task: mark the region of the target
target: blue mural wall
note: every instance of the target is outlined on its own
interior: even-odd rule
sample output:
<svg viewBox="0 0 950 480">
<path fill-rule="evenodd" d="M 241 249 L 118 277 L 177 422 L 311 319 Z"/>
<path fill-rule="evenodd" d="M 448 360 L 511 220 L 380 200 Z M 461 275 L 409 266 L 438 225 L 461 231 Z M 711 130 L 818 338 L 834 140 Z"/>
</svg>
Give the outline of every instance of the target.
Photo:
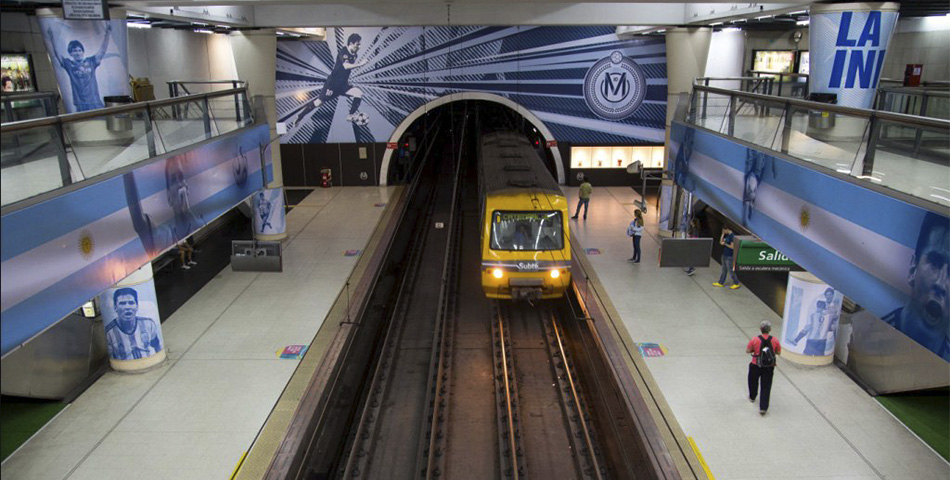
<svg viewBox="0 0 950 480">
<path fill-rule="evenodd" d="M 0 220 L 2 235 L 2 316 L 0 320 L 2 355 L 38 334 L 130 274 L 263 187 L 273 176 L 269 148 L 262 164 L 260 146 L 269 143 L 268 125 L 260 126 L 220 138 L 189 151 L 153 161 L 130 171 L 5 215 Z"/>
<path fill-rule="evenodd" d="M 278 121 L 288 126 L 281 143 L 378 142 L 388 141 L 395 127 L 411 112 L 435 98 L 458 92 L 484 92 L 502 96 L 526 108 L 543 121 L 559 141 L 595 144 L 655 144 L 664 142 L 667 82 L 665 42 L 663 38 L 618 39 L 614 27 L 514 27 L 449 26 L 439 27 L 328 28 L 326 41 L 278 41 L 276 88 Z"/>
<path fill-rule="evenodd" d="M 950 260 L 950 221 L 947 209 L 937 213 L 846 181 L 815 169 L 785 160 L 690 125 L 674 122 L 671 132 L 671 154 L 676 182 L 713 207 L 744 226 L 797 263 L 939 356 L 950 362 L 950 303 L 948 279 L 948 264 Z"/>
</svg>

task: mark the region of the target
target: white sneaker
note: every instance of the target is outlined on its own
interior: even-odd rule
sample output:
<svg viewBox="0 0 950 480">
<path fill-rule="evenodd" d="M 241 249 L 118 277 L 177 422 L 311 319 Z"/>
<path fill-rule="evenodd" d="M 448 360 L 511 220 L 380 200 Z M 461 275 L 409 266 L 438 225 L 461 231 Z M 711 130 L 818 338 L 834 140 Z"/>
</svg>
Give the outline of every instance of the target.
<svg viewBox="0 0 950 480">
<path fill-rule="evenodd" d="M 186 265 L 182 265 L 182 267 L 180 268 L 187 270 L 191 268 L 190 266 Z"/>
<path fill-rule="evenodd" d="M 349 122 L 353 122 L 356 120 L 358 113 L 357 111 L 356 113 L 350 114 L 345 117 L 345 120 Z"/>
<path fill-rule="evenodd" d="M 188 265 L 197 265 L 197 262 L 192 260 L 188 262 Z"/>
</svg>

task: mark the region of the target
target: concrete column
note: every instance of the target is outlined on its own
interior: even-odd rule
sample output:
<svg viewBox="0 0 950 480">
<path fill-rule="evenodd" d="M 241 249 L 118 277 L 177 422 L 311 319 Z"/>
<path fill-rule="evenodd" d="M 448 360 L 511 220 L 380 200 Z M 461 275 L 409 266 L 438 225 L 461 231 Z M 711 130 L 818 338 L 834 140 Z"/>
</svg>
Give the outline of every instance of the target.
<svg viewBox="0 0 950 480">
<path fill-rule="evenodd" d="M 666 158 L 668 156 L 670 125 L 678 104 L 679 93 L 691 93 L 693 80 L 704 75 L 712 36 L 712 28 L 674 28 L 667 31 L 666 36 L 668 91 L 667 97 L 666 142 Z"/>
<path fill-rule="evenodd" d="M 146 370 L 163 363 L 166 357 L 151 263 L 147 264 L 102 293 L 99 298 L 110 362 L 112 369 L 129 372 Z"/>
<path fill-rule="evenodd" d="M 252 196 L 254 236 L 256 240 L 275 241 L 286 238 L 285 204 L 283 187 L 265 189 Z"/>
<path fill-rule="evenodd" d="M 247 82 L 250 97 L 262 97 L 265 113 L 270 130 L 270 138 L 277 138 L 276 125 L 275 82 L 276 78 L 276 34 L 274 29 L 264 29 L 260 30 L 235 32 L 230 35 L 232 49 L 238 78 Z M 283 187 L 279 142 L 275 140 L 268 148 L 272 155 L 274 175 L 274 180 L 266 187 L 273 188 Z"/>
<path fill-rule="evenodd" d="M 746 33 L 738 29 L 726 29 L 712 34 L 709 51 L 715 52 L 715 61 L 707 62 L 704 77 L 741 77 L 743 73 L 743 65 L 746 42 Z M 716 87 L 734 89 L 740 89 L 740 80 L 726 82 L 720 80 L 710 85 Z"/>
<path fill-rule="evenodd" d="M 782 357 L 792 362 L 805 365 L 827 365 L 833 361 L 837 332 L 842 305 L 843 295 L 808 272 L 790 272 L 788 280 L 782 330 L 780 341 L 783 350 Z"/>
<path fill-rule="evenodd" d="M 670 129 L 671 123 L 678 106 L 681 94 L 688 94 L 692 92 L 692 85 L 695 78 L 702 77 L 706 70 L 707 59 L 712 38 L 712 28 L 674 28 L 666 31 L 667 70 L 668 86 L 664 158 L 669 159 Z M 661 206 L 661 212 L 666 211 L 668 218 L 672 212 L 678 209 L 672 204 L 672 200 L 680 197 L 679 187 L 672 184 L 670 194 L 664 195 L 661 200 L 667 203 Z M 671 228 L 675 228 L 678 220 L 675 216 L 659 232 L 661 236 L 672 236 Z"/>
</svg>

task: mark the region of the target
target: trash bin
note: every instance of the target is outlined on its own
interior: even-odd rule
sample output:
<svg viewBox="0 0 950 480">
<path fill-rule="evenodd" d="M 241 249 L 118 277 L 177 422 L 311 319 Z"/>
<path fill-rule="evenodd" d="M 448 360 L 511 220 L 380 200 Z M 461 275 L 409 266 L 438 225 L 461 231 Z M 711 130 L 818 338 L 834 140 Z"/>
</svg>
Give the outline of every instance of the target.
<svg viewBox="0 0 950 480">
<path fill-rule="evenodd" d="M 835 112 L 816 110 L 809 110 L 808 124 L 809 128 L 822 129 L 828 129 L 835 126 Z M 837 95 L 833 93 L 810 93 L 805 100 L 816 102 L 831 104 L 837 104 Z"/>
<path fill-rule="evenodd" d="M 107 129 L 112 132 L 120 132 L 132 130 L 132 124 L 131 113 L 121 113 L 123 114 L 110 115 L 106 117 Z M 130 104 L 134 100 L 129 96 L 108 96 L 103 98 L 106 108 Z"/>
</svg>

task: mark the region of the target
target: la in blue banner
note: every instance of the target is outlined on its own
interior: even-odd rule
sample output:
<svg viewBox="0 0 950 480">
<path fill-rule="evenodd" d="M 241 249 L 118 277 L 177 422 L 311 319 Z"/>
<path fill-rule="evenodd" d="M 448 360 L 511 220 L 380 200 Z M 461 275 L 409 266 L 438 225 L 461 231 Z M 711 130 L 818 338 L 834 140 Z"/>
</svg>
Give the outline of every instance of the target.
<svg viewBox="0 0 950 480">
<path fill-rule="evenodd" d="M 838 105 L 860 108 L 871 108 L 883 67 L 888 44 L 897 22 L 899 3 L 856 3 L 852 4 L 814 4 L 810 10 L 810 69 L 809 86 L 811 92 L 836 94 Z"/>
</svg>

